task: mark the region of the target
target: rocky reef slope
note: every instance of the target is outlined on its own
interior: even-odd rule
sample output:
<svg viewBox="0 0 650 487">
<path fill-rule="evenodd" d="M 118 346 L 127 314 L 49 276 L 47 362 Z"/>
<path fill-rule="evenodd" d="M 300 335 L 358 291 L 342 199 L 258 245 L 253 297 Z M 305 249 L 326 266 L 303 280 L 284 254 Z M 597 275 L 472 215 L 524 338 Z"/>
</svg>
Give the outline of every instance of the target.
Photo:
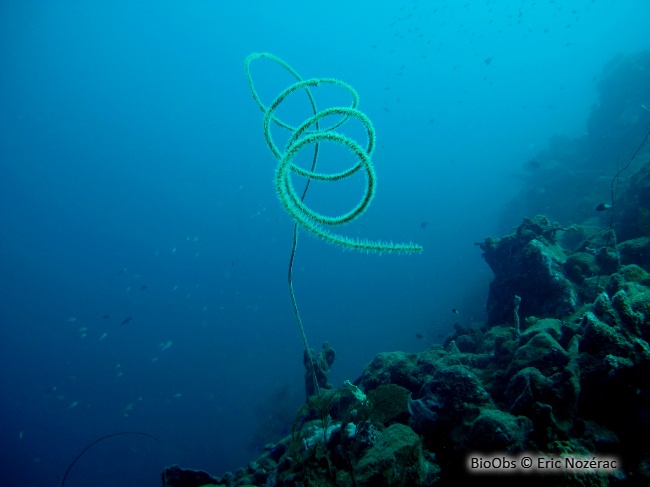
<svg viewBox="0 0 650 487">
<path fill-rule="evenodd" d="M 644 83 L 650 70 L 650 52 L 610 62 L 601 83 L 601 103 L 589 119 L 592 135 L 576 140 L 551 143 L 551 149 L 527 164 L 538 173 L 517 199 L 523 208 L 561 208 L 553 218 L 533 213 L 502 238 L 486 238 L 479 246 L 495 277 L 489 287 L 486 323 L 460 326 L 442 344 L 420 353 L 390 352 L 378 354 L 355 381 L 336 389 L 322 389 L 298 412 L 290 435 L 268 446 L 261 456 L 237 472 L 218 476 L 171 466 L 162 473 L 164 487 L 325 485 L 330 486 L 457 485 L 459 479 L 478 479 L 492 470 L 473 468 L 472 459 L 503 467 L 498 483 L 545 485 L 650 485 L 650 275 L 650 157 L 645 110 L 638 100 L 650 101 L 650 84 Z M 595 214 L 597 199 L 592 190 L 603 182 L 604 166 L 588 171 L 575 171 L 590 158 L 635 153 L 628 174 L 610 174 L 605 187 L 614 189 L 608 210 Z M 586 469 L 517 468 L 515 474 L 506 474 L 505 461 L 522 462 L 526 455 L 538 458 L 575 458 L 588 463 Z M 535 190 L 537 184 L 563 188 L 561 200 L 542 200 L 552 193 Z M 608 465 L 590 463 L 604 459 Z"/>
<path fill-rule="evenodd" d="M 614 473 L 562 474 L 563 485 L 598 485 L 635 480 L 650 482 L 650 446 L 637 441 L 650 435 L 650 302 L 650 275 L 633 261 L 616 266 L 616 272 L 601 276 L 596 256 L 581 250 L 595 242 L 594 237 L 571 253 L 558 243 L 558 233 L 574 233 L 540 215 L 523 223 L 502 239 L 488 239 L 481 245 L 496 277 L 491 286 L 489 306 L 500 311 L 490 314 L 490 322 L 480 327 L 458 327 L 443 345 L 418 353 L 390 352 L 378 354 L 355 382 L 314 395 L 298 415 L 291 435 L 269 446 L 262 456 L 235 474 L 203 479 L 199 484 L 187 479 L 198 474 L 173 467 L 165 472 L 165 486 L 238 485 L 443 485 L 469 474 L 466 463 L 472 452 L 501 453 L 514 457 L 523 452 L 586 457 L 613 455 L 623 463 Z M 546 475 L 537 475 L 531 481 L 549 482 Z"/>
</svg>

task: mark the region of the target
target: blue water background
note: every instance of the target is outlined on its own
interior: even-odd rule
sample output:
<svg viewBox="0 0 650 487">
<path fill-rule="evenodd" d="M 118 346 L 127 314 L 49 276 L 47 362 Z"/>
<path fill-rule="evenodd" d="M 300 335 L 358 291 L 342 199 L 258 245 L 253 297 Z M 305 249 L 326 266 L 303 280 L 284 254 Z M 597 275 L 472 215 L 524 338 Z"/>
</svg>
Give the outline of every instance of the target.
<svg viewBox="0 0 650 487">
<path fill-rule="evenodd" d="M 358 220 L 336 230 L 349 237 L 417 242 L 426 248 L 420 256 L 371 255 L 343 250 L 300 231 L 293 282 L 310 345 L 317 349 L 327 340 L 338 354 L 330 376 L 334 386 L 356 378 L 377 352 L 397 350 L 416 352 L 442 340 L 455 323 L 481 322 L 491 273 L 474 244 L 489 235 L 499 236 L 520 219 L 504 222 L 499 217 L 520 187 L 522 167 L 556 132 L 573 138 L 583 133 L 603 66 L 617 53 L 633 53 L 649 47 L 650 2 L 638 0 L 436 2 L 331 1 L 325 2 L 261 1 L 106 2 L 7 0 L 0 7 L 0 458 L 4 486 L 58 486 L 66 468 L 84 446 L 104 434 L 137 430 L 157 436 L 162 444 L 138 435 L 113 437 L 96 445 L 71 469 L 66 486 L 157 486 L 162 468 L 172 463 L 219 473 L 240 468 L 288 429 L 304 396 L 302 346 L 287 291 L 287 270 L 293 222 L 278 202 L 273 185 L 275 161 L 264 141 L 261 110 L 254 104 L 244 73 L 244 58 L 253 51 L 271 51 L 292 65 L 304 77 L 334 77 L 351 84 L 360 95 L 360 107 L 376 127 L 377 194 L 367 212 Z M 362 178 L 349 183 L 313 185 L 308 198 L 320 212 L 346 212 L 362 195 Z M 285 71 L 261 60 L 251 67 L 265 104 L 292 81 Z M 310 114 L 304 97 L 295 97 L 281 113 L 296 124 Z M 321 103 L 349 104 L 344 91 L 324 90 Z M 273 129 L 279 142 L 287 135 Z"/>
</svg>

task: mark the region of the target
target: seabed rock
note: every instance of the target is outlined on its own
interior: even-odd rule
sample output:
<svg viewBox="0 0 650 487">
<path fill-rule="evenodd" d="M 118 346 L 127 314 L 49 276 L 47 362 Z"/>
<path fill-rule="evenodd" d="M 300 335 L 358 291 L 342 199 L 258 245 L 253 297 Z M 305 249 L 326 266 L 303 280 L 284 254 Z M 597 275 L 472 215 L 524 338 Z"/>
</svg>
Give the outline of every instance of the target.
<svg viewBox="0 0 650 487">
<path fill-rule="evenodd" d="M 622 460 L 622 468 L 614 474 L 563 475 L 562 485 L 611 485 L 650 482 L 650 446 L 637 440 L 650 437 L 650 291 L 647 271 L 634 263 L 619 268 L 613 274 L 597 276 L 599 292 L 590 303 L 580 300 L 580 282 L 565 275 L 571 251 L 559 246 L 557 236 L 564 229 L 544 216 L 525 220 L 520 227 L 501 239 L 487 239 L 481 246 L 496 275 L 487 302 L 491 310 L 489 326 L 458 326 L 445 342 L 420 353 L 387 352 L 376 355 L 356 381 L 313 395 L 297 415 L 292 434 L 273 444 L 260 457 L 238 472 L 217 477 L 172 466 L 163 473 L 163 487 L 324 485 L 331 486 L 448 485 L 470 477 L 465 463 L 470 452 L 569 454 L 585 456 L 613 455 Z M 525 483 L 544 485 L 547 476 L 531 476 Z M 499 484 L 522 481 L 517 477 L 499 476 Z M 522 297 L 518 307 L 512 305 L 514 295 Z"/>
<path fill-rule="evenodd" d="M 479 245 L 483 252 L 483 256 L 495 275 L 494 280 L 490 283 L 487 309 L 489 326 L 506 323 L 514 323 L 516 319 L 515 307 L 518 306 L 518 312 L 524 316 L 549 317 L 563 317 L 575 311 L 578 302 L 576 288 L 564 274 L 564 264 L 567 259 L 567 253 L 557 243 L 557 235 L 563 228 L 543 215 L 539 215 L 531 219 L 526 218 L 522 224 L 503 238 L 487 238 Z"/>
</svg>

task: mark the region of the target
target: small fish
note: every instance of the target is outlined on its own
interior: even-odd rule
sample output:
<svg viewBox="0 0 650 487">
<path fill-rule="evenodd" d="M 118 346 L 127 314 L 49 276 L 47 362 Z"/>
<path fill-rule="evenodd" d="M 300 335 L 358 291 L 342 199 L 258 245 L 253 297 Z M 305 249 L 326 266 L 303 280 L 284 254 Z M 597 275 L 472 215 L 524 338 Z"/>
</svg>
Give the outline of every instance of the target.
<svg viewBox="0 0 650 487">
<path fill-rule="evenodd" d="M 146 286 L 148 285 L 144 284 L 140 286 L 140 290 L 144 290 L 148 287 Z"/>
<path fill-rule="evenodd" d="M 609 210 L 613 207 L 610 204 L 602 203 L 595 208 L 595 210 L 600 212 Z"/>
<path fill-rule="evenodd" d="M 428 221 L 423 221 L 420 225 L 421 228 L 424 229 L 428 226 Z"/>
<path fill-rule="evenodd" d="M 24 435 L 24 432 L 21 430 L 19 433 L 19 440 L 22 440 Z"/>
<path fill-rule="evenodd" d="M 164 351 L 170 348 L 171 347 L 173 342 L 170 339 L 169 341 L 162 343 L 161 342 L 159 346 L 161 349 L 161 351 Z"/>
<path fill-rule="evenodd" d="M 106 320 L 111 318 L 110 317 L 108 314 L 104 314 L 102 317 L 102 319 Z"/>
<path fill-rule="evenodd" d="M 67 409 L 72 409 L 78 406 L 78 402 L 76 401 L 71 402 L 68 406 Z"/>
<path fill-rule="evenodd" d="M 133 410 L 133 403 L 129 403 L 123 410 L 123 411 L 121 412 L 126 413 Z"/>
<path fill-rule="evenodd" d="M 67 319 L 66 322 L 70 323 L 78 321 L 76 317 L 71 317 Z"/>
<path fill-rule="evenodd" d="M 100 341 L 106 338 L 107 337 L 107 333 L 105 332 L 99 337 L 98 341 Z"/>
<path fill-rule="evenodd" d="M 493 57 L 489 57 L 484 60 L 484 64 L 489 65 L 490 65 L 493 59 Z"/>
<path fill-rule="evenodd" d="M 459 313 L 458 309 L 454 308 L 451 309 L 451 310 L 453 314 L 459 314 Z"/>
<path fill-rule="evenodd" d="M 540 162 L 534 159 L 530 159 L 526 164 L 526 167 L 529 169 L 539 169 L 541 166 Z"/>
<path fill-rule="evenodd" d="M 423 335 L 419 333 L 415 333 L 416 338 L 420 339 L 424 339 L 424 336 Z"/>
<path fill-rule="evenodd" d="M 132 320 L 132 317 L 128 316 L 130 317 L 126 317 L 123 321 L 122 319 L 121 325 L 124 325 L 128 323 Z"/>
</svg>

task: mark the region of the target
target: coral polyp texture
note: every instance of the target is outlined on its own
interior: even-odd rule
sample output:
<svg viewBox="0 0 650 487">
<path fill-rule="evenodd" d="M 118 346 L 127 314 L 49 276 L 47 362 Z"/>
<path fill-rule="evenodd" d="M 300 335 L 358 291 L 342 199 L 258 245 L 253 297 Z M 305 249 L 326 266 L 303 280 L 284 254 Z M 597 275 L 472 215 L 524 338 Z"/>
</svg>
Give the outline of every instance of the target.
<svg viewBox="0 0 650 487">
<path fill-rule="evenodd" d="M 245 61 L 247 79 L 255 102 L 264 113 L 263 130 L 267 145 L 278 162 L 275 177 L 276 192 L 281 203 L 294 220 L 311 233 L 327 241 L 347 248 L 370 252 L 409 253 L 420 252 L 422 247 L 413 243 L 399 243 L 353 238 L 332 232 L 328 227 L 345 224 L 361 216 L 368 208 L 375 194 L 376 176 L 371 157 L 375 144 L 375 131 L 371 121 L 365 114 L 357 109 L 359 98 L 354 88 L 340 80 L 329 78 L 316 78 L 305 80 L 287 63 L 273 54 L 264 52 L 251 54 Z M 330 216 L 324 215 L 307 206 L 292 183 L 291 174 L 296 173 L 310 180 L 334 182 L 351 176 L 359 171 L 365 171 L 366 183 L 360 202 L 352 209 L 342 215 Z M 346 170 L 330 174 L 315 171 L 317 156 L 317 148 L 311 170 L 306 170 L 293 163 L 295 158 L 304 147 L 325 142 L 342 145 L 357 158 L 358 162 Z M 275 62 L 291 74 L 297 81 L 282 91 L 268 107 L 263 104 L 254 84 L 250 69 L 251 62 L 262 58 Z M 304 91 L 310 102 L 313 115 L 298 126 L 292 126 L 276 116 L 278 108 L 293 92 Z M 334 85 L 342 88 L 351 95 L 352 102 L 350 107 L 333 107 L 318 111 L 312 90 L 323 85 Z M 364 126 L 368 139 L 364 148 L 355 140 L 335 131 L 350 119 L 356 119 Z M 270 130 L 274 124 L 292 132 L 283 150 L 276 146 Z M 322 129 L 321 122 L 333 116 L 340 117 L 338 121 Z"/>
</svg>

